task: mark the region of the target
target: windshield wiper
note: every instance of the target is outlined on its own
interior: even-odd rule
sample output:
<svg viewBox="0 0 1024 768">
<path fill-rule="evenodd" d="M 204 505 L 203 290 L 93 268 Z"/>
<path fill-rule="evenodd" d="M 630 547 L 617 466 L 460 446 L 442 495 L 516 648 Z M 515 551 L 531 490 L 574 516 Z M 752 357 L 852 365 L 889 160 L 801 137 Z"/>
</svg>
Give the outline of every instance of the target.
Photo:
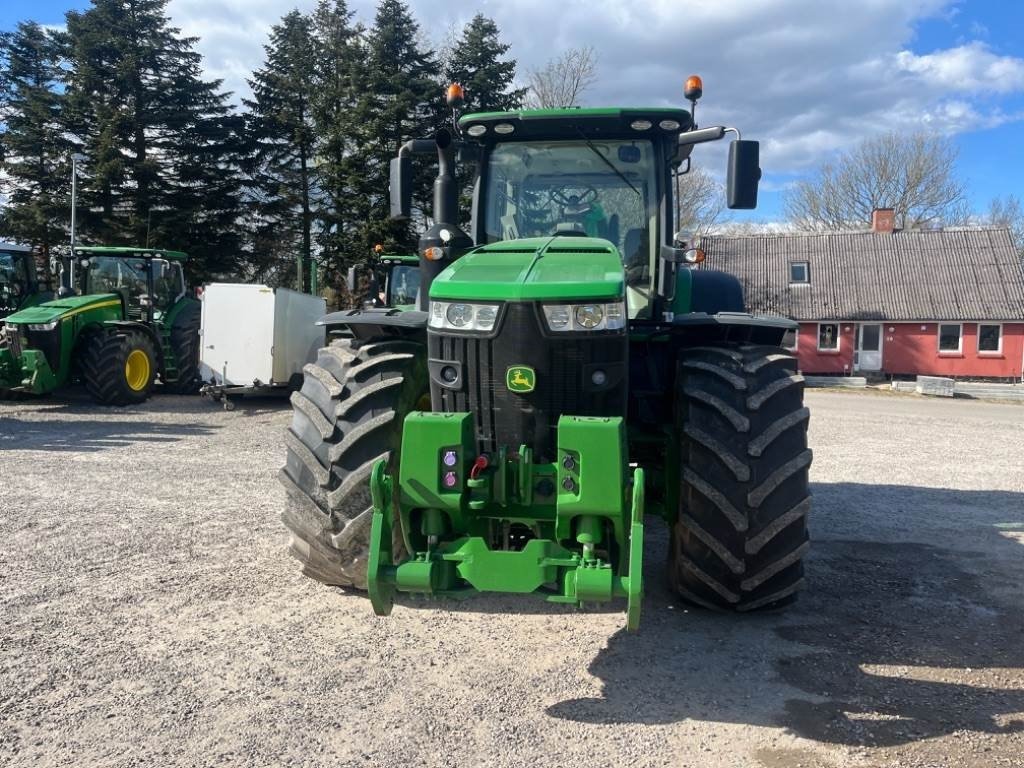
<svg viewBox="0 0 1024 768">
<path fill-rule="evenodd" d="M 615 167 L 613 163 L 604 156 L 578 126 L 574 126 L 576 131 L 590 149 L 621 179 L 642 199 L 643 197 L 641 193 L 624 174 Z"/>
</svg>

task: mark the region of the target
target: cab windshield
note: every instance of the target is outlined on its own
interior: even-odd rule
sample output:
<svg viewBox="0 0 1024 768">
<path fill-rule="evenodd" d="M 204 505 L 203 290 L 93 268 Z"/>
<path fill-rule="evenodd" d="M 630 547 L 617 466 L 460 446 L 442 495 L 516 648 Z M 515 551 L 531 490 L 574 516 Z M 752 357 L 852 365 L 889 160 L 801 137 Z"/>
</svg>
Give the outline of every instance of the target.
<svg viewBox="0 0 1024 768">
<path fill-rule="evenodd" d="M 145 260 L 141 258 L 100 256 L 91 258 L 86 274 L 85 292 L 89 294 L 108 293 L 120 293 L 126 298 L 129 308 L 142 308 L 144 296 L 148 298 L 148 280 Z M 180 266 L 161 259 L 152 259 L 155 298 L 153 306 L 159 309 L 167 309 L 184 291 L 183 273 Z"/>
<path fill-rule="evenodd" d="M 409 305 L 415 303 L 420 281 L 420 271 L 418 266 L 410 265 L 400 265 L 392 268 L 388 282 L 388 306 L 396 306 Z"/>
<path fill-rule="evenodd" d="M 652 277 L 650 267 L 656 241 L 658 205 L 654 148 L 650 141 L 620 140 L 580 140 L 567 141 L 499 143 L 491 152 L 488 163 L 484 229 L 487 242 L 561 234 L 590 236 L 608 240 L 619 250 L 624 263 L 631 317 L 641 313 L 650 298 Z"/>
<path fill-rule="evenodd" d="M 28 276 L 26 259 L 9 253 L 0 253 L 0 308 L 11 309 L 16 308 L 28 290 Z"/>
</svg>

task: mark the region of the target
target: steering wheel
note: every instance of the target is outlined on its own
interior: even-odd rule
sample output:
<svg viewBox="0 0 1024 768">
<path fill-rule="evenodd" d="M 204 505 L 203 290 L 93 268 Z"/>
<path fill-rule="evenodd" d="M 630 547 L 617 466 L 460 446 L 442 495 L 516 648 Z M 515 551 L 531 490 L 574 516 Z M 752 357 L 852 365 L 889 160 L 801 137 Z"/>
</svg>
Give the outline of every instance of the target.
<svg viewBox="0 0 1024 768">
<path fill-rule="evenodd" d="M 597 189 L 591 186 L 568 186 L 558 190 L 552 190 L 551 195 L 551 199 L 555 202 L 564 207 L 576 207 L 591 203 L 598 198 L 598 193 Z M 566 189 L 583 189 L 582 194 L 566 194 Z"/>
</svg>

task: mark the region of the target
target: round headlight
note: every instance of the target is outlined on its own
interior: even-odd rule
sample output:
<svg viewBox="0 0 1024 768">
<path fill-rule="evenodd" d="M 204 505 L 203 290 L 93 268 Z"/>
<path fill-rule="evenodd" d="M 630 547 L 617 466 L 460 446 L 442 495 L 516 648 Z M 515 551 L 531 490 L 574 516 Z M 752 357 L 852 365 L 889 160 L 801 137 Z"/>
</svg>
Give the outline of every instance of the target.
<svg viewBox="0 0 1024 768">
<path fill-rule="evenodd" d="M 515 125 L 508 123 L 498 123 L 494 128 L 495 132 L 502 135 L 507 135 L 513 133 L 515 129 Z"/>
<path fill-rule="evenodd" d="M 476 317 L 477 326 L 484 330 L 492 328 L 495 322 L 497 313 L 494 307 L 488 306 L 482 306 L 477 310 Z"/>
<path fill-rule="evenodd" d="M 458 304 L 452 304 L 448 307 L 446 315 L 449 322 L 454 326 L 459 327 L 463 327 L 469 324 L 472 319 L 473 313 L 472 307 L 467 304 L 456 303 Z"/>
<path fill-rule="evenodd" d="M 487 132 L 487 126 L 478 124 L 469 127 L 466 132 L 469 136 L 473 137 L 477 137 L 481 136 Z"/>
<path fill-rule="evenodd" d="M 638 131 L 642 131 L 649 130 L 653 125 L 651 121 L 647 120 L 639 119 L 641 120 L 634 120 L 630 125 L 631 128 Z"/>
<path fill-rule="evenodd" d="M 593 329 L 601 323 L 604 313 L 601 305 L 581 305 L 576 308 L 575 313 L 575 317 L 577 324 L 586 329 Z"/>
<path fill-rule="evenodd" d="M 568 307 L 562 306 L 552 307 L 548 314 L 548 322 L 552 328 L 563 328 L 570 322 L 570 312 Z"/>
<path fill-rule="evenodd" d="M 667 119 L 659 122 L 659 127 L 664 130 L 668 131 L 672 131 L 679 130 L 680 126 L 680 123 L 674 120 Z"/>
</svg>

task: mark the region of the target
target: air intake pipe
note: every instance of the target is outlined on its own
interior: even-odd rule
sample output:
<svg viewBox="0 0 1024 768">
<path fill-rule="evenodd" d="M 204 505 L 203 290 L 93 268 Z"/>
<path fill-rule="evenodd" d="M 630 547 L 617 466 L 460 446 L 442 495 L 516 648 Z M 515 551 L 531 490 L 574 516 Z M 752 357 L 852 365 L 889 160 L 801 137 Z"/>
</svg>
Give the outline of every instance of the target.
<svg viewBox="0 0 1024 768">
<path fill-rule="evenodd" d="M 418 243 L 418 252 L 421 274 L 417 303 L 417 308 L 423 311 L 429 311 L 429 287 L 438 274 L 473 246 L 473 241 L 459 226 L 459 188 L 456 173 L 456 144 L 450 131 L 443 128 L 437 132 L 434 142 L 438 159 L 438 172 L 433 185 L 433 223 L 421 236 Z"/>
</svg>

